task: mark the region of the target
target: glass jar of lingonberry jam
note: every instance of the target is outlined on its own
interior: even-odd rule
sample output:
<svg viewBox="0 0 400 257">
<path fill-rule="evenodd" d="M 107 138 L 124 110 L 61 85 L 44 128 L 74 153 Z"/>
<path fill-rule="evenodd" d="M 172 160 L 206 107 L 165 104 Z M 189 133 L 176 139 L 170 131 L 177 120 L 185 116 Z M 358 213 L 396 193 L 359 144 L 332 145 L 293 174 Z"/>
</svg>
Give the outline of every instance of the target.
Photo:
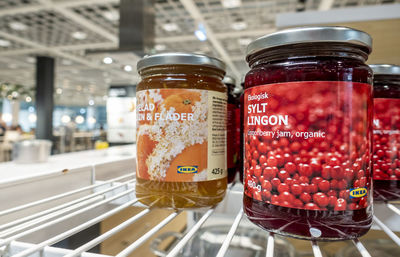
<svg viewBox="0 0 400 257">
<path fill-rule="evenodd" d="M 237 126 L 238 128 L 241 121 L 237 122 L 238 108 L 239 108 L 236 97 L 235 92 L 236 85 L 236 81 L 233 77 L 229 76 L 224 76 L 223 83 L 227 86 L 228 92 L 227 117 L 227 157 L 228 179 L 228 183 L 232 183 L 234 180 L 238 169 L 239 157 L 239 140 L 235 137 L 237 137 Z"/>
<path fill-rule="evenodd" d="M 374 74 L 373 90 L 374 98 L 373 141 L 373 169 L 374 191 L 374 199 L 381 201 L 397 200 L 400 199 L 400 66 L 392 65 L 370 65 Z"/>
<path fill-rule="evenodd" d="M 244 110 L 244 136 L 245 154 L 244 169 L 245 173 L 244 210 L 250 220 L 266 230 L 303 239 L 324 240 L 341 240 L 359 237 L 368 231 L 372 221 L 370 161 L 371 156 L 372 118 L 372 70 L 364 63 L 371 51 L 372 39 L 367 33 L 349 28 L 341 27 L 309 27 L 285 30 L 262 37 L 254 41 L 248 46 L 246 58 L 251 68 L 245 79 Z"/>
<path fill-rule="evenodd" d="M 173 209 L 206 207 L 215 205 L 223 199 L 227 186 L 226 149 L 226 120 L 227 88 L 222 82 L 225 72 L 225 64 L 217 59 L 203 55 L 184 53 L 165 53 L 145 57 L 137 63 L 137 67 L 142 79 L 137 87 L 137 146 L 136 195 L 140 202 L 150 206 L 175 208 Z"/>
</svg>

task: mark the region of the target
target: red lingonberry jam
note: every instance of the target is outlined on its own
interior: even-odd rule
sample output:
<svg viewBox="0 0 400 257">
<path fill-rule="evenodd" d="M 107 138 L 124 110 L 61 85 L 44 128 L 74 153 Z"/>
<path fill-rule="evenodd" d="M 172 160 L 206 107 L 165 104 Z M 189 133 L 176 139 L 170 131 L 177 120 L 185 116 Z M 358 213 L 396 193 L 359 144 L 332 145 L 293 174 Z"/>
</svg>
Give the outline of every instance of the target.
<svg viewBox="0 0 400 257">
<path fill-rule="evenodd" d="M 244 161 L 244 124 L 243 120 L 244 116 L 244 92 L 240 95 L 239 102 L 240 122 L 240 155 L 239 172 L 239 176 L 240 180 L 242 183 L 243 185 L 244 179 L 244 171 L 243 167 Z M 244 90 L 245 86 L 244 82 L 241 83 L 241 84 L 241 85 Z"/>
<path fill-rule="evenodd" d="M 247 60 L 251 68 L 245 79 L 244 110 L 244 186 L 244 210 L 250 220 L 266 230 L 303 239 L 330 240 L 341 240 L 359 237 L 369 230 L 372 220 L 372 198 L 370 194 L 371 182 L 370 170 L 372 126 L 372 70 L 364 63 L 371 50 L 371 37 L 366 33 L 348 28 L 338 27 L 318 27 L 286 30 L 263 37 L 251 43 L 248 48 Z"/>
<path fill-rule="evenodd" d="M 239 109 L 238 102 L 236 98 L 235 92 L 236 83 L 235 79 L 229 76 L 224 76 L 223 83 L 227 86 L 228 90 L 227 119 L 227 157 L 228 179 L 228 183 L 232 183 L 234 181 L 236 174 L 238 170 L 239 158 L 240 151 L 239 150 L 240 145 L 239 144 L 237 129 L 240 123 L 240 117 L 237 117 L 239 114 L 237 110 Z"/>
<path fill-rule="evenodd" d="M 400 199 L 400 66 L 390 65 L 371 65 L 374 75 L 374 109 L 373 132 L 373 166 L 374 192 L 374 199 L 381 201 L 397 200 Z"/>
</svg>

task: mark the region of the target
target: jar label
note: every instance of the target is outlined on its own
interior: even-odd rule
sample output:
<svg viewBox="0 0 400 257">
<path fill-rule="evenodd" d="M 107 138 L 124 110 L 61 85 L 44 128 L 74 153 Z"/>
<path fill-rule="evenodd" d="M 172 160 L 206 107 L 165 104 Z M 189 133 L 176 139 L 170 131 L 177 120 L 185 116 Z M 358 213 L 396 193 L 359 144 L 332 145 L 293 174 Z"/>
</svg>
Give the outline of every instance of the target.
<svg viewBox="0 0 400 257">
<path fill-rule="evenodd" d="M 400 159 L 399 161 L 400 153 L 400 99 L 388 98 L 374 98 L 373 140 L 373 178 L 376 180 L 400 180 Z"/>
<path fill-rule="evenodd" d="M 150 89 L 137 92 L 137 177 L 142 179 L 171 182 L 196 182 L 220 179 L 227 176 L 226 157 L 226 131 L 227 95 L 221 92 L 193 89 Z"/>
<path fill-rule="evenodd" d="M 245 90 L 244 103 L 244 143 L 245 151 L 244 156 L 245 194 L 255 200 L 269 204 L 299 209 L 340 211 L 366 208 L 370 202 L 370 166 L 372 115 L 372 88 L 370 84 L 350 82 L 312 81 L 310 82 L 294 82 L 271 84 L 253 87 Z"/>
</svg>

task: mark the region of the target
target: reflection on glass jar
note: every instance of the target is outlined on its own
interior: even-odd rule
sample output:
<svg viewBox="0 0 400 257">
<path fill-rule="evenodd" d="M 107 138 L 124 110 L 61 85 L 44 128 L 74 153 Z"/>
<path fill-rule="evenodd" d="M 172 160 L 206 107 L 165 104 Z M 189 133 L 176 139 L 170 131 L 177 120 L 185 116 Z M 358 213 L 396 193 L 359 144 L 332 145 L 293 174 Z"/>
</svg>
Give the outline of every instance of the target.
<svg viewBox="0 0 400 257">
<path fill-rule="evenodd" d="M 371 65 L 374 75 L 374 109 L 373 132 L 373 158 L 374 199 L 382 201 L 395 200 L 400 199 L 400 133 L 400 66 L 390 65 Z"/>
</svg>

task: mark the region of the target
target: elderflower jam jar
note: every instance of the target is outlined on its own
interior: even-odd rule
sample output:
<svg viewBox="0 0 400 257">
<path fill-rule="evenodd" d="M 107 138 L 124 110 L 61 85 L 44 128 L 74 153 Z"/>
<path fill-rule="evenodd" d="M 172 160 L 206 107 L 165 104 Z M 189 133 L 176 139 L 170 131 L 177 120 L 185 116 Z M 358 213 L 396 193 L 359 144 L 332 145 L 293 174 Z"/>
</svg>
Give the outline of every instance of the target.
<svg viewBox="0 0 400 257">
<path fill-rule="evenodd" d="M 222 82 L 225 72 L 225 64 L 217 59 L 203 55 L 183 53 L 165 53 L 145 57 L 137 63 L 137 68 L 142 79 L 137 88 L 137 144 L 136 195 L 140 202 L 149 206 L 178 209 L 183 208 L 195 208 L 206 207 L 215 205 L 223 199 L 227 187 L 226 142 L 227 88 Z"/>
<path fill-rule="evenodd" d="M 373 169 L 374 191 L 374 199 L 379 201 L 400 200 L 400 66 L 392 65 L 382 64 L 380 65 L 370 65 L 374 74 L 374 109 L 373 132 Z"/>
<path fill-rule="evenodd" d="M 369 35 L 361 31 L 343 27 L 306 27 L 285 30 L 262 37 L 252 42 L 247 49 L 247 60 L 251 69 L 245 77 L 244 110 L 244 179 L 244 210 L 250 220 L 259 226 L 273 232 L 302 239 L 323 240 L 342 240 L 356 238 L 364 234 L 369 230 L 372 220 L 371 174 L 370 170 L 372 126 L 372 72 L 365 62 L 371 50 L 372 40 Z"/>
</svg>

